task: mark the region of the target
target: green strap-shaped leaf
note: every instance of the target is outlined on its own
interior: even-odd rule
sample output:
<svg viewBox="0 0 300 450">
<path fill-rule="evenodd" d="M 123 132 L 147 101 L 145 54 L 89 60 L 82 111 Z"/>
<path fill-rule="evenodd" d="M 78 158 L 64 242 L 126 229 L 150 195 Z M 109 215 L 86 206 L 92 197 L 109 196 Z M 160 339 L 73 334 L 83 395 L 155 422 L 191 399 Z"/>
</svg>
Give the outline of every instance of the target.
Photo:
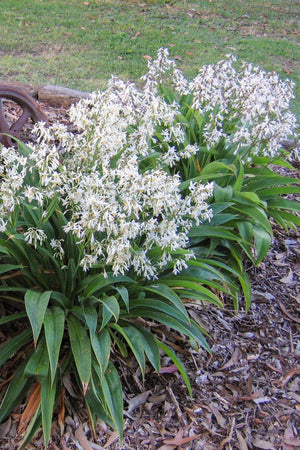
<svg viewBox="0 0 300 450">
<path fill-rule="evenodd" d="M 29 341 L 31 337 L 31 333 L 30 329 L 27 329 L 8 341 L 2 348 L 1 346 L 0 357 L 0 368 L 7 360 L 7 359 L 20 349 L 25 343 Z"/>
<path fill-rule="evenodd" d="M 113 428 L 114 424 L 108 412 L 104 401 L 104 397 L 102 388 L 97 378 L 94 382 L 93 375 L 87 392 L 85 398 L 85 402 L 88 409 L 89 415 L 93 426 L 95 426 L 96 420 L 94 419 L 98 418 L 102 419 L 104 422 Z"/>
<path fill-rule="evenodd" d="M 265 257 L 271 245 L 272 240 L 270 234 L 265 231 L 264 229 L 256 227 L 253 227 L 253 234 L 256 246 L 256 250 L 257 254 L 255 262 L 257 266 Z"/>
<path fill-rule="evenodd" d="M 101 374 L 101 380 L 103 376 L 108 365 L 111 347 L 111 340 L 110 335 L 107 329 L 105 328 L 97 334 L 91 335 L 91 342 L 92 348 L 96 357 L 96 359 L 100 368 Z"/>
<path fill-rule="evenodd" d="M 133 353 L 140 367 L 143 376 L 144 378 L 145 372 L 145 356 L 143 342 L 141 338 L 140 334 L 137 329 L 130 325 L 123 327 L 117 324 L 111 323 L 110 327 L 114 329 L 123 336 Z"/>
<path fill-rule="evenodd" d="M 132 300 L 131 305 L 129 316 L 130 316 L 131 312 L 138 308 L 154 310 L 164 313 L 179 319 L 185 322 L 189 322 L 189 317 L 185 316 L 173 306 L 165 301 L 160 300 L 152 298 L 143 298 L 145 299 Z"/>
<path fill-rule="evenodd" d="M 51 382 L 53 383 L 57 367 L 60 349 L 64 331 L 65 317 L 64 311 L 58 307 L 48 308 L 44 317 L 44 325 L 47 348 L 50 364 Z"/>
<path fill-rule="evenodd" d="M 39 291 L 28 290 L 25 295 L 25 306 L 28 317 L 33 331 L 34 342 L 35 346 L 39 336 L 43 322 L 45 313 L 47 308 L 52 291 L 46 291 L 42 293 L 38 292 Z"/>
<path fill-rule="evenodd" d="M 123 396 L 122 387 L 119 376 L 116 369 L 112 363 L 110 362 L 107 370 L 103 378 L 102 388 L 103 390 L 104 398 L 111 416 L 112 420 L 119 435 L 120 440 L 122 440 L 123 432 Z"/>
<path fill-rule="evenodd" d="M 159 372 L 160 370 L 160 355 L 158 346 L 156 340 L 151 332 L 146 329 L 142 326 L 137 324 L 133 324 L 134 327 L 137 328 L 140 333 L 140 334 L 145 352 L 150 362 L 156 371 Z"/>
<path fill-rule="evenodd" d="M 0 267 L 0 274 L 3 274 L 10 271 L 22 268 L 24 267 L 22 265 L 6 264 L 1 264 Z"/>
<path fill-rule="evenodd" d="M 90 331 L 90 335 L 91 337 L 95 335 L 97 326 L 98 318 L 98 314 L 95 306 L 91 305 L 87 306 L 83 306 L 84 317 Z"/>
<path fill-rule="evenodd" d="M 158 283 L 157 285 L 145 286 L 142 289 L 160 295 L 158 296 L 163 297 L 170 301 L 188 320 L 188 315 L 186 310 L 181 300 L 177 294 L 169 286 L 164 284 Z"/>
<path fill-rule="evenodd" d="M 96 274 L 98 275 L 93 275 L 87 278 L 81 283 L 81 287 L 79 288 L 85 289 L 84 294 L 85 297 L 89 297 L 90 295 L 95 294 L 95 292 L 103 288 L 112 284 L 114 285 L 114 284 L 122 282 L 130 282 L 134 281 L 130 278 L 126 276 L 121 275 L 117 276 L 113 276 L 112 274 L 107 274 L 109 275 L 105 277 L 103 274 Z"/>
<path fill-rule="evenodd" d="M 280 208 L 292 211 L 295 211 L 300 212 L 300 205 L 298 201 L 296 201 L 280 198 L 276 198 L 278 199 L 271 199 L 268 203 L 268 207 L 273 208 Z"/>
<path fill-rule="evenodd" d="M 42 382 L 41 387 L 41 404 L 42 422 L 45 448 L 47 448 L 50 439 L 50 435 L 53 415 L 54 406 L 56 389 L 57 387 L 57 383 L 52 381 L 50 373 L 49 373 L 47 378 Z"/>
<path fill-rule="evenodd" d="M 204 299 L 222 308 L 223 306 L 222 302 L 219 299 L 219 298 L 208 289 L 203 286 L 199 283 L 194 282 L 187 279 L 186 279 L 174 277 L 168 279 L 163 277 L 160 281 L 171 287 L 178 288 L 178 293 L 181 294 L 181 289 L 184 288 L 190 289 L 197 292 L 202 294 Z"/>
<path fill-rule="evenodd" d="M 90 340 L 84 327 L 78 319 L 74 315 L 70 315 L 67 320 L 68 324 L 68 329 L 71 345 L 71 347 L 75 362 L 78 373 L 83 386 L 84 393 L 85 393 L 90 379 L 91 373 L 91 347 Z"/>
<path fill-rule="evenodd" d="M 28 377 L 33 376 L 38 376 L 40 381 L 47 376 L 49 368 L 49 360 L 46 347 L 46 343 L 44 337 L 38 343 L 36 351 L 33 352 L 26 366 L 24 371 L 24 375 Z"/>
<path fill-rule="evenodd" d="M 24 369 L 28 361 L 28 357 L 17 369 L 6 391 L 0 406 L 0 424 L 8 416 L 15 406 L 19 404 L 26 395 L 33 380 L 28 378 L 24 376 Z"/>
<path fill-rule="evenodd" d="M 120 295 L 122 299 L 123 300 L 126 307 L 127 311 L 129 311 L 129 296 L 127 288 L 123 286 L 116 286 L 115 289 Z"/>
<path fill-rule="evenodd" d="M 183 364 L 171 348 L 165 344 L 158 340 L 157 339 L 157 343 L 160 348 L 167 354 L 176 366 L 178 369 L 184 380 L 189 392 L 191 399 L 192 397 L 192 391 L 188 375 Z"/>
<path fill-rule="evenodd" d="M 135 308 L 130 311 L 132 316 L 140 317 L 138 316 L 144 317 L 151 318 L 155 320 L 159 323 L 163 323 L 163 324 L 172 328 L 183 334 L 188 336 L 194 340 L 196 339 L 199 345 L 200 345 L 209 352 L 210 350 L 208 345 L 202 334 L 194 327 L 188 323 L 182 321 L 162 312 L 153 310 L 146 308 L 138 307 L 140 308 Z"/>
<path fill-rule="evenodd" d="M 227 239 L 232 240 L 237 242 L 241 240 L 238 235 L 221 227 L 215 226 L 203 225 L 201 225 L 197 227 L 192 227 L 190 231 L 189 232 L 189 236 L 192 237 L 196 237 L 194 238 L 201 237 L 209 238 L 216 237 L 222 239 Z"/>
<path fill-rule="evenodd" d="M 0 320 L 0 325 L 2 325 L 6 323 L 8 323 L 27 316 L 25 312 L 20 312 L 8 316 L 2 317 Z"/>
<path fill-rule="evenodd" d="M 120 309 L 118 301 L 115 296 L 105 297 L 104 295 L 103 297 L 98 299 L 101 304 L 102 302 L 103 306 L 103 314 L 101 328 L 102 329 L 105 327 L 112 317 L 114 317 L 115 321 L 117 322 L 119 317 L 120 311 Z"/>
</svg>

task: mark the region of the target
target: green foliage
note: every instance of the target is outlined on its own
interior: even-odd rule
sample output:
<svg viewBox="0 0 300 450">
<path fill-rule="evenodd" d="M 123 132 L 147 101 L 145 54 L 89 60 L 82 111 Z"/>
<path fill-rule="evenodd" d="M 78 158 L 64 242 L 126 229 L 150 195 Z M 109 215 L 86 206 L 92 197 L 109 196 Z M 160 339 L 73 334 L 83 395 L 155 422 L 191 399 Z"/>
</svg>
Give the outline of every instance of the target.
<svg viewBox="0 0 300 450">
<path fill-rule="evenodd" d="M 300 192 L 298 180 L 278 173 L 281 166 L 292 169 L 282 153 L 273 157 L 266 141 L 247 144 L 231 139 L 237 129 L 244 132 L 241 116 L 223 113 L 221 126 L 213 114 L 220 118 L 221 110 L 216 107 L 212 112 L 194 108 L 193 94 L 180 95 L 160 88 L 152 81 L 166 71 L 164 63 L 179 83 L 184 82 L 174 64 L 166 59 L 163 49 L 145 80 L 146 90 L 141 94 L 133 85 L 115 81 L 105 95 L 97 94 L 72 112 L 83 131 L 75 136 L 57 125 L 34 148 L 19 143 L 19 152 L 2 148 L 0 215 L 0 298 L 4 308 L 13 313 L 0 319 L 3 328 L 18 322 L 17 332 L 1 347 L 0 365 L 10 364 L 20 351 L 25 355 L 9 384 L 0 406 L 0 421 L 4 420 L 32 387 L 36 398 L 22 445 L 24 449 L 39 426 L 43 426 L 45 446 L 49 443 L 53 413 L 62 397 L 63 376 L 67 373 L 81 393 L 94 428 L 98 417 L 117 430 L 121 440 L 123 431 L 123 392 L 117 365 L 131 354 L 145 379 L 147 363 L 159 374 L 162 351 L 175 363 L 192 396 L 191 386 L 186 370 L 170 344 L 154 334 L 151 325 L 153 321 L 188 338 L 192 346 L 210 351 L 205 330 L 192 319 L 185 304 L 209 304 L 222 308 L 224 297 L 232 299 L 236 311 L 243 297 L 246 310 L 251 306 L 251 287 L 245 264 L 258 265 L 265 258 L 272 241 L 272 220 L 287 229 L 299 226 L 299 204 L 288 197 Z M 220 138 L 209 144 L 206 132 L 210 125 Z M 285 129 L 294 129 L 293 116 L 286 115 Z M 53 144 L 57 137 L 62 141 L 63 154 Z M 40 134 L 49 132 L 40 125 Z M 11 310 L 13 304 L 18 304 L 17 312 Z"/>
<path fill-rule="evenodd" d="M 251 304 L 251 286 L 245 267 L 246 259 L 256 266 L 264 259 L 271 245 L 273 233 L 271 223 L 271 218 L 287 230 L 300 225 L 299 214 L 300 208 L 298 202 L 284 197 L 290 194 L 296 194 L 300 192 L 299 179 L 281 175 L 277 172 L 283 167 L 293 170 L 293 166 L 287 162 L 282 149 L 282 157 L 253 157 L 247 162 L 251 147 L 238 150 L 237 146 L 226 146 L 223 139 L 208 151 L 202 131 L 211 118 L 202 115 L 192 107 L 193 95 L 178 96 L 171 90 L 161 86 L 161 92 L 167 102 L 177 101 L 180 105 L 180 113 L 177 118 L 178 122 L 185 125 L 185 143 L 199 145 L 198 153 L 189 158 L 180 160 L 170 170 L 174 173 L 180 173 L 182 182 L 181 191 L 187 190 L 191 182 L 198 181 L 206 182 L 211 181 L 215 182 L 214 196 L 210 203 L 214 213 L 212 220 L 191 228 L 189 233 L 191 246 L 197 259 L 188 262 L 190 267 L 177 277 L 179 286 L 184 286 L 180 279 L 181 275 L 202 283 L 212 287 L 212 280 L 217 284 L 213 286 L 221 291 L 227 286 L 227 291 L 233 299 L 236 311 L 239 306 L 239 292 L 241 287 L 247 310 Z M 153 146 L 158 161 L 163 151 L 162 126 L 156 133 L 157 142 Z M 210 275 L 194 269 L 205 261 L 211 273 Z M 218 300 L 213 301 L 211 291 L 209 295 L 211 303 L 219 304 Z M 188 292 L 180 290 L 182 296 L 187 295 Z M 218 272 L 211 271 L 218 266 Z"/>
<path fill-rule="evenodd" d="M 41 424 L 44 431 L 45 446 L 49 441 L 53 412 L 61 395 L 62 377 L 67 372 L 77 380 L 93 424 L 98 416 L 117 429 L 121 439 L 123 426 L 123 399 L 122 388 L 118 372 L 111 360 L 111 350 L 123 357 L 127 357 L 130 349 L 138 364 L 144 379 L 147 360 L 158 373 L 160 369 L 160 349 L 166 352 L 177 365 L 191 394 L 191 389 L 187 374 L 181 362 L 172 350 L 152 334 L 150 324 L 139 322 L 139 317 L 154 320 L 190 337 L 192 342 L 210 350 L 200 329 L 190 318 L 179 295 L 172 287 L 172 278 L 164 278 L 156 284 L 132 273 L 128 276 L 99 273 L 96 267 L 86 274 L 80 264 L 82 252 L 74 236 L 66 233 L 63 228 L 65 224 L 60 202 L 56 198 L 48 201 L 42 209 L 37 204 L 25 202 L 14 213 L 7 230 L 1 233 L 0 240 L 1 264 L 0 273 L 10 275 L 1 279 L 1 303 L 10 305 L 16 302 L 23 311 L 2 318 L 0 324 L 4 326 L 17 320 L 22 324 L 22 331 L 1 347 L 1 367 L 20 350 L 25 352 L 26 360 L 15 372 L 0 406 L 0 417 L 3 421 L 16 405 L 37 381 L 40 385 L 40 397 L 23 441 L 23 449 Z M 185 280 L 182 276 L 180 280 L 185 286 L 187 291 L 203 301 L 210 301 L 222 307 L 217 297 L 198 283 Z M 42 246 L 38 239 L 28 246 L 23 232 L 33 225 L 44 231 L 49 238 Z M 48 242 L 54 237 L 64 241 L 64 268 L 58 263 Z M 20 151 L 30 153 L 30 148 L 20 144 Z M 35 184 L 37 180 L 27 176 L 27 182 Z M 42 214 L 45 207 L 47 214 Z"/>
</svg>

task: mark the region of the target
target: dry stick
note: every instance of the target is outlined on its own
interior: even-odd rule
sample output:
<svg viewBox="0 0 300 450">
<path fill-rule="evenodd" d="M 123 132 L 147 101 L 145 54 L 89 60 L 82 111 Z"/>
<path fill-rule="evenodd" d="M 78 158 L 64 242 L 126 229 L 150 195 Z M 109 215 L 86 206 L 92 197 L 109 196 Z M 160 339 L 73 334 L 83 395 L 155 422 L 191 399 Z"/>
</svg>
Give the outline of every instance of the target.
<svg viewBox="0 0 300 450">
<path fill-rule="evenodd" d="M 225 445 L 230 442 L 231 442 L 234 428 L 236 419 L 235 420 L 235 416 L 232 421 L 231 427 L 230 431 L 229 436 L 224 439 L 223 439 L 218 448 L 218 450 L 222 450 Z"/>
<path fill-rule="evenodd" d="M 178 415 L 178 420 L 183 422 L 185 426 L 188 425 L 188 424 L 184 415 L 180 408 L 179 404 L 170 386 L 168 386 L 167 389 L 170 396 L 175 406 L 177 417 Z"/>
</svg>

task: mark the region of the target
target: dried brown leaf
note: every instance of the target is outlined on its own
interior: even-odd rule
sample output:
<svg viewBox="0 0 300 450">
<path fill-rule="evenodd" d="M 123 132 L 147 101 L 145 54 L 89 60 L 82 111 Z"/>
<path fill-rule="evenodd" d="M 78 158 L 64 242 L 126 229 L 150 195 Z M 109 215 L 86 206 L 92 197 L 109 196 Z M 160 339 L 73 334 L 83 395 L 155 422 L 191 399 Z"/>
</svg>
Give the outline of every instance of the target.
<svg viewBox="0 0 300 450">
<path fill-rule="evenodd" d="M 286 284 L 290 284 L 292 282 L 293 278 L 293 272 L 290 268 L 289 270 L 289 274 L 286 276 L 280 279 L 280 282 Z"/>
<path fill-rule="evenodd" d="M 232 356 L 229 361 L 220 368 L 220 370 L 224 370 L 229 368 L 234 365 L 239 361 L 241 354 L 240 348 L 236 347 L 232 355 Z"/>
<path fill-rule="evenodd" d="M 300 367 L 297 367 L 293 369 L 282 379 L 281 384 L 282 382 L 282 387 L 284 388 L 291 379 L 296 375 L 300 373 Z"/>
<path fill-rule="evenodd" d="M 300 439 L 296 438 L 292 438 L 288 439 L 284 439 L 284 443 L 294 447 L 299 447 L 300 445 Z"/>
<path fill-rule="evenodd" d="M 201 435 L 200 434 L 192 436 L 187 437 L 183 437 L 184 430 L 182 429 L 180 429 L 175 437 L 171 439 L 166 439 L 162 442 L 165 444 L 175 446 L 183 445 L 184 444 L 192 441 L 196 439 L 200 438 Z"/>
<path fill-rule="evenodd" d="M 294 439 L 294 435 L 293 430 L 291 426 L 288 426 L 285 430 L 284 435 L 283 450 L 293 450 L 294 448 L 295 447 L 287 442 L 291 439 Z"/>
<path fill-rule="evenodd" d="M 275 450 L 275 448 L 271 442 L 269 441 L 264 440 L 257 438 L 256 438 L 253 443 L 254 446 L 260 449 L 271 450 Z"/>
<path fill-rule="evenodd" d="M 18 434 L 23 434 L 26 430 L 27 425 L 34 415 L 36 411 L 39 406 L 41 399 L 41 387 L 40 383 L 37 383 L 29 398 L 27 405 L 22 414 L 20 417 L 20 420 L 18 428 Z"/>
<path fill-rule="evenodd" d="M 247 443 L 242 434 L 237 430 L 236 429 L 236 433 L 239 445 L 239 450 L 249 450 L 247 444 Z"/>
<path fill-rule="evenodd" d="M 178 446 L 174 445 L 164 445 L 160 447 L 156 450 L 172 450 L 176 448 Z"/>
<path fill-rule="evenodd" d="M 209 406 L 209 407 L 211 411 L 215 417 L 219 425 L 224 429 L 226 429 L 227 425 L 227 421 L 226 420 L 222 415 L 218 409 L 215 405 L 216 404 L 211 403 Z"/>
<path fill-rule="evenodd" d="M 164 367 L 161 368 L 159 373 L 162 374 L 162 373 L 166 373 L 171 374 L 171 373 L 178 372 L 178 367 L 174 364 Z"/>
<path fill-rule="evenodd" d="M 84 432 L 83 428 L 83 424 L 80 424 L 78 428 L 77 428 L 75 432 L 75 436 L 78 440 L 80 444 L 83 448 L 85 450 L 93 450 L 93 447 L 91 442 L 89 442 Z"/>
<path fill-rule="evenodd" d="M 73 388 L 73 383 L 72 385 L 71 379 L 69 374 L 65 374 L 64 376 L 63 374 L 63 384 L 67 390 L 70 395 L 75 398 L 79 398 L 79 397 L 75 392 Z"/>
<path fill-rule="evenodd" d="M 138 407 L 145 404 L 149 395 L 151 392 L 151 390 L 149 390 L 137 395 L 129 400 L 129 404 L 127 413 L 130 413 Z"/>
<path fill-rule="evenodd" d="M 109 438 L 106 443 L 103 447 L 103 448 L 107 448 L 108 447 L 115 442 L 118 438 L 118 433 L 115 431 L 114 431 Z"/>
<path fill-rule="evenodd" d="M 2 438 L 6 436 L 10 430 L 11 426 L 11 418 L 9 417 L 7 421 L 3 422 L 0 426 L 0 438 Z"/>
<path fill-rule="evenodd" d="M 285 306 L 282 302 L 279 302 L 279 305 L 281 309 L 287 317 L 291 319 L 293 321 L 300 324 L 300 319 L 293 317 L 292 314 L 290 314 L 287 310 Z"/>
<path fill-rule="evenodd" d="M 58 418 L 58 423 L 60 430 L 62 436 L 63 434 L 64 427 L 65 421 L 65 406 L 64 402 L 65 388 L 63 387 L 60 395 L 58 409 L 59 407 Z"/>
</svg>

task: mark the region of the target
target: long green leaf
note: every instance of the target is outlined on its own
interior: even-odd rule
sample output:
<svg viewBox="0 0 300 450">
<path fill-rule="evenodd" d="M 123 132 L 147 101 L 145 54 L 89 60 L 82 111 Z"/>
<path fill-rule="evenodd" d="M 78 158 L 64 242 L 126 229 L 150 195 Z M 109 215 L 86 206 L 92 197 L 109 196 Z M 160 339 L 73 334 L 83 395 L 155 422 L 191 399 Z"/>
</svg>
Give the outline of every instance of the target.
<svg viewBox="0 0 300 450">
<path fill-rule="evenodd" d="M 125 326 L 121 326 L 113 323 L 109 326 L 114 329 L 123 336 L 133 353 L 140 367 L 143 378 L 145 374 L 145 355 L 144 350 L 143 341 L 139 332 L 136 328 L 130 325 Z"/>
<path fill-rule="evenodd" d="M 203 294 L 203 299 L 212 303 L 222 308 L 223 305 L 219 298 L 208 289 L 203 286 L 199 283 L 178 277 L 171 278 L 160 278 L 161 283 L 165 283 L 166 285 L 171 286 L 178 289 L 178 293 L 181 294 L 181 289 L 184 288 L 190 289 L 199 293 Z"/>
<path fill-rule="evenodd" d="M 118 301 L 115 296 L 109 296 L 111 297 L 103 296 L 100 298 L 98 298 L 98 300 L 103 306 L 103 315 L 102 320 L 101 329 L 103 329 L 111 319 L 113 317 L 116 322 L 117 322 L 119 317 L 120 311 L 120 307 Z"/>
<path fill-rule="evenodd" d="M 63 336 L 64 332 L 65 316 L 64 311 L 59 307 L 54 307 L 47 309 L 44 318 L 44 322 L 45 336 L 50 366 L 51 382 L 53 383 L 57 367 L 60 349 Z"/>
<path fill-rule="evenodd" d="M 107 370 L 103 378 L 103 382 L 102 387 L 106 404 L 107 404 L 109 411 L 116 429 L 118 432 L 120 440 L 121 442 L 123 435 L 123 394 L 122 387 L 119 376 L 116 369 L 112 363 L 110 362 Z"/>
<path fill-rule="evenodd" d="M 49 359 L 46 347 L 45 338 L 43 337 L 38 343 L 36 351 L 33 352 L 24 370 L 24 375 L 28 377 L 37 376 L 40 381 L 46 377 L 48 373 L 49 367 Z"/>
<path fill-rule="evenodd" d="M 6 323 L 8 323 L 27 316 L 28 315 L 24 312 L 20 312 L 8 316 L 2 317 L 0 320 L 0 325 L 2 325 Z"/>
<path fill-rule="evenodd" d="M 38 292 L 39 291 L 28 290 L 25 295 L 25 306 L 28 317 L 32 328 L 34 340 L 34 344 L 36 345 L 37 340 L 39 336 L 43 322 L 45 313 L 51 296 L 51 291 L 46 291 L 42 293 Z"/>
<path fill-rule="evenodd" d="M 257 176 L 253 179 L 249 179 L 249 181 L 245 183 L 245 189 L 252 192 L 261 190 L 263 191 L 267 188 L 269 187 L 282 186 L 289 184 L 293 184 L 300 180 L 290 177 L 285 177 L 278 175 L 277 175 L 272 172 L 268 175 Z"/>
<path fill-rule="evenodd" d="M 95 419 L 98 418 L 102 419 L 103 421 L 113 428 L 114 424 L 110 416 L 108 411 L 104 400 L 104 396 L 102 386 L 102 378 L 100 382 L 93 370 L 92 372 L 91 381 L 85 397 L 85 402 L 89 412 L 89 415 L 91 419 L 93 424 L 95 423 Z"/>
<path fill-rule="evenodd" d="M 189 232 L 189 236 L 192 237 L 202 237 L 209 238 L 216 237 L 222 239 L 227 239 L 232 240 L 237 242 L 240 241 L 240 237 L 236 234 L 221 227 L 215 226 L 203 225 L 201 225 L 197 227 L 192 227 L 190 231 Z"/>
<path fill-rule="evenodd" d="M 4 274 L 5 273 L 13 270 L 22 269 L 23 267 L 23 265 L 7 264 L 0 264 L 0 274 Z"/>
<path fill-rule="evenodd" d="M 168 346 L 164 343 L 158 340 L 157 341 L 158 346 L 162 349 L 167 356 L 169 356 L 178 369 L 184 380 L 191 398 L 193 397 L 192 394 L 192 390 L 188 375 L 186 370 L 184 366 L 173 350 Z"/>
<path fill-rule="evenodd" d="M 85 393 L 90 379 L 91 373 L 91 347 L 90 340 L 87 334 L 86 330 L 79 320 L 73 315 L 69 315 L 67 320 L 68 326 L 68 331 L 70 339 L 71 347 L 75 362 L 78 373 L 83 386 L 84 393 Z"/>
<path fill-rule="evenodd" d="M 160 355 L 158 347 L 156 340 L 151 332 L 146 329 L 142 326 L 135 323 L 131 325 L 137 328 L 140 333 L 143 344 L 144 350 L 150 362 L 156 371 L 159 372 L 160 370 Z"/>
<path fill-rule="evenodd" d="M 147 307 L 139 307 L 131 309 L 131 316 L 136 317 L 144 317 L 151 318 L 155 320 L 159 323 L 161 323 L 189 337 L 194 340 L 197 340 L 198 344 L 208 351 L 210 351 L 209 347 L 205 339 L 201 333 L 195 330 L 193 326 L 176 318 L 162 312 L 153 310 Z"/>
<path fill-rule="evenodd" d="M 257 227 L 253 227 L 253 234 L 256 246 L 256 251 L 257 253 L 255 262 L 257 266 L 265 257 L 271 245 L 272 240 L 270 234 L 265 231 L 264 229 Z"/>
<path fill-rule="evenodd" d="M 52 379 L 50 372 L 47 377 L 41 384 L 41 406 L 42 422 L 45 448 L 47 448 L 50 438 L 51 428 L 53 417 L 54 404 L 55 400 L 55 395 L 57 386 L 56 382 L 53 383 Z"/>
<path fill-rule="evenodd" d="M 30 341 L 31 337 L 31 331 L 32 330 L 28 329 L 19 334 L 13 338 L 12 338 L 1 347 L 0 358 L 0 367 L 16 352 L 26 343 Z"/>
<path fill-rule="evenodd" d="M 129 296 L 127 288 L 123 286 L 114 286 L 115 290 L 119 293 L 126 307 L 127 311 L 129 310 Z"/>
<path fill-rule="evenodd" d="M 93 294 L 105 287 L 110 285 L 114 285 L 115 283 L 130 282 L 134 281 L 130 277 L 120 275 L 118 276 L 113 276 L 112 274 L 108 274 L 108 276 L 104 276 L 102 273 L 97 275 L 93 275 L 84 280 L 81 285 L 79 289 L 84 289 L 84 297 L 88 297 Z"/>
<path fill-rule="evenodd" d="M 30 379 L 24 376 L 24 371 L 25 367 L 28 362 L 28 358 L 26 358 L 19 366 L 16 370 L 12 380 L 9 384 L 2 401 L 0 407 L 0 423 L 7 417 L 14 408 L 17 405 L 21 402 L 28 392 L 29 388 L 33 381 L 33 378 Z"/>
<path fill-rule="evenodd" d="M 185 322 L 189 323 L 189 316 L 183 314 L 177 309 L 172 305 L 164 301 L 153 298 L 145 298 L 143 299 L 133 299 L 131 300 L 129 316 L 133 310 L 140 307 L 144 309 L 156 310 L 171 316 L 175 318 L 178 318 Z"/>
<path fill-rule="evenodd" d="M 268 207 L 271 208 L 279 208 L 291 211 L 295 211 L 300 212 L 300 203 L 297 201 L 290 200 L 281 198 L 276 198 L 278 199 L 272 199 L 268 201 Z"/>
<path fill-rule="evenodd" d="M 85 320 L 90 332 L 91 337 L 95 335 L 98 321 L 98 314 L 95 306 L 93 305 L 84 305 L 83 308 L 84 316 Z"/>
<path fill-rule="evenodd" d="M 143 290 L 151 292 L 157 294 L 161 297 L 163 297 L 170 301 L 182 314 L 188 318 L 188 315 L 184 306 L 180 298 L 168 285 L 159 283 L 155 285 L 145 286 L 143 286 Z"/>
<path fill-rule="evenodd" d="M 101 374 L 101 380 L 103 376 L 108 365 L 111 348 L 111 342 L 110 335 L 107 329 L 105 328 L 97 334 L 91 335 L 91 344 L 97 361 L 100 368 Z"/>
</svg>

